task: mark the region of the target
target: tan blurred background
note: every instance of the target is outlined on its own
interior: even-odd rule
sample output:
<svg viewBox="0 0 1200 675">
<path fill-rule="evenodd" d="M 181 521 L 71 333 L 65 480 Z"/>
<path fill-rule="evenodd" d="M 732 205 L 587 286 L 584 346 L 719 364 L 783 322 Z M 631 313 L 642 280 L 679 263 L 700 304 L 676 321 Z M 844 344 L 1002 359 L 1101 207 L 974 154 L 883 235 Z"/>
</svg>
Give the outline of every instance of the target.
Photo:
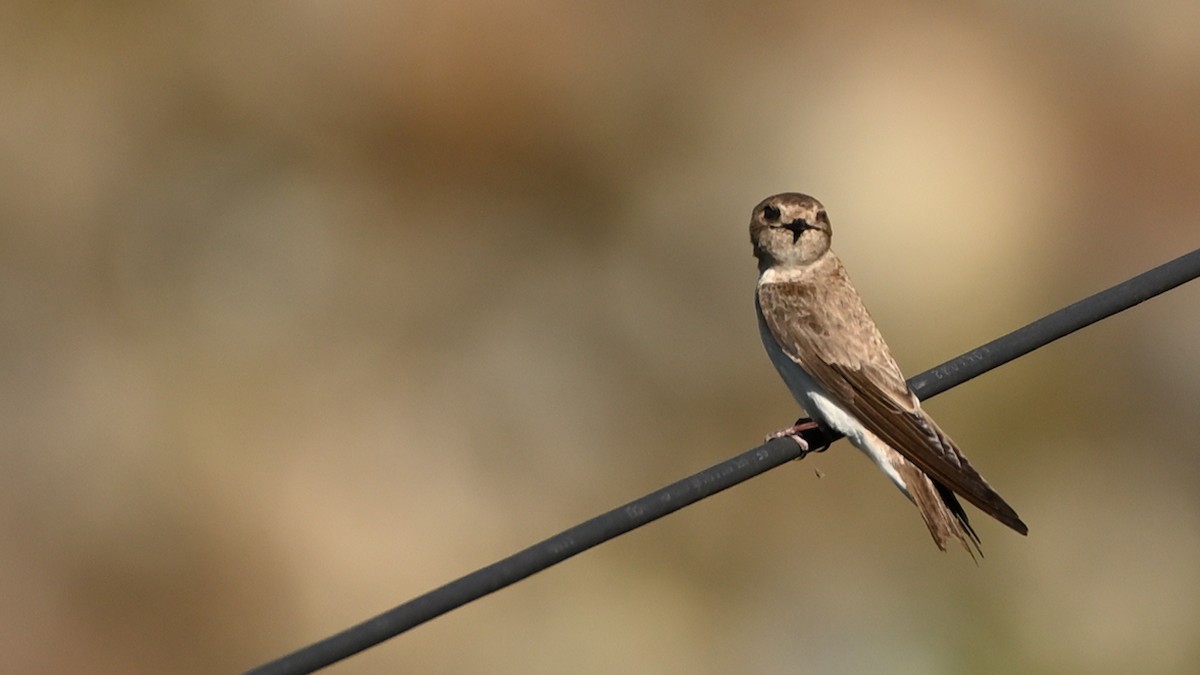
<svg viewBox="0 0 1200 675">
<path fill-rule="evenodd" d="M 750 208 L 765 195 L 792 189 L 816 194 L 831 211 L 837 247 L 907 372 L 914 373 L 1200 245 L 1200 4 L 1193 2 L 928 2 L 702 3 L 662 10 L 636 3 L 20 2 L 0 9 L 0 647 L 10 672 L 201 673 L 242 670 L 325 636 L 587 518 L 745 449 L 798 414 L 760 347 L 751 303 L 755 272 L 746 230 Z M 1031 526 L 1024 539 L 972 510 L 988 558 L 977 568 L 963 552 L 938 553 L 914 509 L 847 444 L 765 476 L 577 558 L 335 667 L 337 673 L 819 673 L 1194 672 L 1200 668 L 1200 348 L 1200 284 L 1194 283 L 941 396 L 928 407 Z"/>
</svg>

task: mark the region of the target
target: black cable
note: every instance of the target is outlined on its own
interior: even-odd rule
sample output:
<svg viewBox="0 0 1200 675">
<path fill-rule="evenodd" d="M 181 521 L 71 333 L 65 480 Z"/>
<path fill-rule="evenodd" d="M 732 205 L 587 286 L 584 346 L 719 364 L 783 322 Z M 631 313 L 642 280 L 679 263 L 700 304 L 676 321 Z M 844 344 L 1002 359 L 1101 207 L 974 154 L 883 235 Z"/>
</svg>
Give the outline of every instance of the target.
<svg viewBox="0 0 1200 675">
<path fill-rule="evenodd" d="M 255 675 L 309 673 L 357 653 L 470 602 L 512 584 L 571 557 L 805 454 L 790 439 L 776 439 L 576 526 L 336 634 L 247 672 Z M 1076 303 L 910 379 L 909 384 L 922 400 L 933 396 L 1084 327 L 1200 276 L 1200 248 L 1190 253 Z M 819 429 L 803 433 L 810 447 L 819 447 L 835 439 L 826 438 Z"/>
<path fill-rule="evenodd" d="M 1127 309 L 1200 276 L 1200 248 L 1178 258 L 1077 302 L 910 379 L 908 383 L 921 400 L 927 399 L 1100 320 Z"/>
</svg>

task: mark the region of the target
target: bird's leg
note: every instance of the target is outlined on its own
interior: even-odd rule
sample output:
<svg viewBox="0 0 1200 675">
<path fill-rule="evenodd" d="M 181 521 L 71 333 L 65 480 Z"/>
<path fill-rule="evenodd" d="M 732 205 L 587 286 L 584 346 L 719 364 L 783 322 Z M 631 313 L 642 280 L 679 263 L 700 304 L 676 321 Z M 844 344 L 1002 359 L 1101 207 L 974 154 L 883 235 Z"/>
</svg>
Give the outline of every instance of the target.
<svg viewBox="0 0 1200 675">
<path fill-rule="evenodd" d="M 776 439 L 785 437 L 793 439 L 800 447 L 804 454 L 812 452 L 823 452 L 830 447 L 829 442 L 815 449 L 810 449 L 807 442 L 802 436 L 802 432 L 814 429 L 819 429 L 820 425 L 814 420 L 807 418 L 802 418 L 790 427 L 773 433 L 767 436 L 765 441 L 769 442 Z"/>
</svg>

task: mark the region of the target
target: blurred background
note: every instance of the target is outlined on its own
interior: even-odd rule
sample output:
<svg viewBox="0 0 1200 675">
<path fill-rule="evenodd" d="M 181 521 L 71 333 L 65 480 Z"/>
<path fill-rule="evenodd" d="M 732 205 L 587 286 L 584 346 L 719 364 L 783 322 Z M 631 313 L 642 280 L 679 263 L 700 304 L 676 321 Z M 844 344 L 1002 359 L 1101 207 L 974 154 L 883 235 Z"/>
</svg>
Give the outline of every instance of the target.
<svg viewBox="0 0 1200 675">
<path fill-rule="evenodd" d="M 760 346 L 751 302 L 756 273 L 746 230 L 752 205 L 776 191 L 808 191 L 829 208 L 837 248 L 906 372 L 912 375 L 1093 292 L 1189 251 L 1200 244 L 1200 4 L 1192 2 L 708 2 L 668 8 L 630 2 L 260 2 L 17 2 L 0 9 L 0 645 L 11 672 L 198 673 L 241 671 L 330 634 L 619 504 L 751 447 L 799 414 Z M 977 568 L 962 551 L 938 552 L 916 512 L 871 464 L 844 443 L 675 514 L 336 666 L 337 673 L 1193 672 L 1200 669 L 1200 421 L 1200 285 L 1193 283 L 940 396 L 927 407 L 1031 527 L 1025 539 L 971 509 L 987 557 Z"/>
</svg>

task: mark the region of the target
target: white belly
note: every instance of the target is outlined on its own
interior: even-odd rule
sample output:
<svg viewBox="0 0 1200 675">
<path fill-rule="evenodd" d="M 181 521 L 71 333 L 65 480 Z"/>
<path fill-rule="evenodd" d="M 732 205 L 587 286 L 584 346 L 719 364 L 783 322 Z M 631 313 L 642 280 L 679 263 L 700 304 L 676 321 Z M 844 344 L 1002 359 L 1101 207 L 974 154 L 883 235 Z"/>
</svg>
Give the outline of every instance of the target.
<svg viewBox="0 0 1200 675">
<path fill-rule="evenodd" d="M 846 436 L 849 441 L 872 459 L 896 486 L 907 495 L 908 489 L 893 464 L 894 458 L 899 459 L 897 453 L 861 424 L 858 420 L 836 403 L 812 377 L 781 348 L 770 331 L 756 303 L 761 340 L 773 364 L 795 399 L 809 416 Z"/>
</svg>

